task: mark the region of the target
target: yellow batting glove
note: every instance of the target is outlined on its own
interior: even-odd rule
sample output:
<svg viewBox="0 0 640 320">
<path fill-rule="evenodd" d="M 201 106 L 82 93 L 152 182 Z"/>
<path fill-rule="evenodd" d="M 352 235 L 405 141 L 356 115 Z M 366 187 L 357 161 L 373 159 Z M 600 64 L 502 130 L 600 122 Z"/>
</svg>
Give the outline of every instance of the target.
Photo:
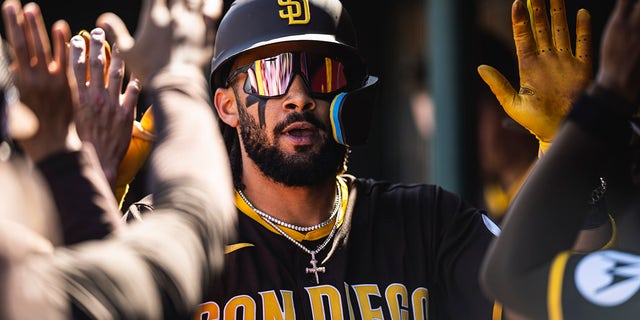
<svg viewBox="0 0 640 320">
<path fill-rule="evenodd" d="M 117 175 L 115 195 L 121 207 L 129 187 L 129 185 L 133 180 L 146 161 L 151 151 L 155 138 L 155 134 L 152 107 L 149 107 L 145 112 L 139 122 L 135 120 L 132 130 L 132 135 L 128 149 L 119 166 Z"/>
<path fill-rule="evenodd" d="M 515 0 L 512 6 L 512 27 L 519 68 L 520 88 L 517 92 L 499 71 L 489 65 L 480 65 L 477 69 L 482 79 L 490 88 L 507 114 L 517 122 L 534 134 L 540 143 L 540 151 L 544 152 L 550 145 L 561 123 L 580 92 L 588 85 L 592 78 L 592 37 L 589 12 L 583 8 L 578 11 L 576 22 L 576 40 L 575 56 L 573 53 L 563 0 L 551 0 L 551 24 L 548 20 L 544 0 L 530 0 L 527 7 L 522 0 Z"/>
</svg>

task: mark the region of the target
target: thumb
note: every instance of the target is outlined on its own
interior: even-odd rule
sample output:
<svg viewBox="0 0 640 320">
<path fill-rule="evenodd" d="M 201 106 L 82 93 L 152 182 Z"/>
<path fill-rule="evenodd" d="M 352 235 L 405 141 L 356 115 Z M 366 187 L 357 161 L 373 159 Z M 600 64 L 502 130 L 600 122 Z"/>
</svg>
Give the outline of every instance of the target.
<svg viewBox="0 0 640 320">
<path fill-rule="evenodd" d="M 477 69 L 478 72 L 483 81 L 488 85 L 500 104 L 505 110 L 509 114 L 514 98 L 517 94 L 509 81 L 496 69 L 487 65 L 480 65 Z"/>
<path fill-rule="evenodd" d="M 125 24 L 118 16 L 113 13 L 108 12 L 103 14 L 98 17 L 96 24 L 103 29 L 104 29 L 111 39 L 111 40 L 119 49 L 121 53 L 126 54 L 133 46 L 135 42 L 133 38 L 130 34 Z"/>
</svg>

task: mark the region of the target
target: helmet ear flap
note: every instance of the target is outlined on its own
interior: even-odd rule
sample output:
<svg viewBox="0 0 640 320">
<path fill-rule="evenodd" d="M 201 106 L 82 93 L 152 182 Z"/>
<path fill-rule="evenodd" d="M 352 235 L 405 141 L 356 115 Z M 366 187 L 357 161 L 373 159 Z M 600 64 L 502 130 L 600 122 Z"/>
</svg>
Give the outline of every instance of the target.
<svg viewBox="0 0 640 320">
<path fill-rule="evenodd" d="M 330 108 L 330 116 L 333 135 L 335 141 L 343 145 L 350 146 L 363 144 L 367 141 L 378 91 L 379 82 L 377 77 L 373 76 L 369 76 L 364 86 L 353 91 L 340 93 L 332 100 Z"/>
</svg>

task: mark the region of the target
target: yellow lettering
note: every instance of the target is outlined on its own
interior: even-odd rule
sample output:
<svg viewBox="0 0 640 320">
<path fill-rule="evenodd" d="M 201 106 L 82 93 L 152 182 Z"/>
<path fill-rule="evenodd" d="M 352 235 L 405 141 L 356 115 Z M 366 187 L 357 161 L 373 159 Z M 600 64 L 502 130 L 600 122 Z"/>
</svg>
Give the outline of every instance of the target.
<svg viewBox="0 0 640 320">
<path fill-rule="evenodd" d="M 411 294 L 413 314 L 413 319 L 428 319 L 428 290 L 425 288 L 418 288 Z"/>
<path fill-rule="evenodd" d="M 193 320 L 219 320 L 220 314 L 220 309 L 218 304 L 213 302 L 206 302 L 199 305 L 198 309 L 193 318 Z"/>
<path fill-rule="evenodd" d="M 307 290 L 312 309 L 313 319 L 344 319 L 342 312 L 342 303 L 340 294 L 337 289 L 331 286 L 318 286 L 314 287 L 310 287 L 304 288 Z M 324 309 L 325 301 L 328 302 L 329 315 L 325 315 Z"/>
<path fill-rule="evenodd" d="M 374 284 L 350 285 L 344 282 L 343 293 L 338 288 L 328 285 L 305 287 L 311 308 L 311 319 L 356 319 L 356 312 L 360 312 L 357 317 L 366 320 L 379 320 L 387 317 L 387 311 L 390 320 L 428 319 L 428 302 L 429 292 L 425 287 L 418 287 L 411 294 L 403 283 L 392 283 L 384 291 L 384 296 L 380 294 L 381 288 Z M 257 314 L 258 307 L 257 300 L 248 295 L 239 295 L 229 299 L 223 309 L 216 303 L 211 301 L 200 304 L 197 311 L 194 315 L 193 320 L 233 320 L 237 319 L 250 320 L 262 319 L 267 320 L 289 320 L 296 319 L 296 304 L 293 291 L 287 290 L 271 290 L 259 292 L 263 311 L 261 317 Z M 347 304 L 345 310 L 343 306 L 343 297 Z"/>
<path fill-rule="evenodd" d="M 357 285 L 353 286 L 360 309 L 361 314 L 363 319 L 369 320 L 370 319 L 383 319 L 382 311 L 380 307 L 374 309 L 372 305 L 371 306 L 370 296 L 375 296 L 380 297 L 380 293 L 378 287 L 375 285 Z"/>
<path fill-rule="evenodd" d="M 385 296 L 389 309 L 390 314 L 392 319 L 404 320 L 409 319 L 408 300 L 408 293 L 407 289 L 404 285 L 395 283 L 388 286 L 385 292 Z"/>
<path fill-rule="evenodd" d="M 269 319 L 279 320 L 290 319 L 295 319 L 295 310 L 293 300 L 293 295 L 292 291 L 281 291 L 282 297 L 282 306 L 278 301 L 278 300 L 274 291 L 259 292 L 262 298 L 264 316 L 262 318 L 266 320 Z"/>
<path fill-rule="evenodd" d="M 355 319 L 354 311 L 351 299 L 350 290 L 350 285 L 346 283 L 344 283 L 344 290 L 347 303 L 348 310 L 350 318 L 348 319 Z"/>
<path fill-rule="evenodd" d="M 246 295 L 242 295 L 240 296 L 236 296 L 229 300 L 224 309 L 224 319 L 227 320 L 239 319 L 248 320 L 256 320 L 256 305 L 254 300 L 250 297 Z M 239 316 L 237 316 L 239 311 L 243 313 Z"/>
</svg>

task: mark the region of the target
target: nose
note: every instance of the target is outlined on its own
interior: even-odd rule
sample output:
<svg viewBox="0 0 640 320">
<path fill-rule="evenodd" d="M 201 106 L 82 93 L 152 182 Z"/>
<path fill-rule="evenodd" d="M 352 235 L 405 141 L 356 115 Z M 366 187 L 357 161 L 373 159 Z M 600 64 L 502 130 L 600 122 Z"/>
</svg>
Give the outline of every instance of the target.
<svg viewBox="0 0 640 320">
<path fill-rule="evenodd" d="M 296 74 L 285 96 L 285 99 L 283 103 L 283 107 L 288 110 L 310 111 L 316 108 L 316 104 L 315 100 L 311 97 L 309 88 L 308 87 L 303 79 L 300 75 Z"/>
</svg>

